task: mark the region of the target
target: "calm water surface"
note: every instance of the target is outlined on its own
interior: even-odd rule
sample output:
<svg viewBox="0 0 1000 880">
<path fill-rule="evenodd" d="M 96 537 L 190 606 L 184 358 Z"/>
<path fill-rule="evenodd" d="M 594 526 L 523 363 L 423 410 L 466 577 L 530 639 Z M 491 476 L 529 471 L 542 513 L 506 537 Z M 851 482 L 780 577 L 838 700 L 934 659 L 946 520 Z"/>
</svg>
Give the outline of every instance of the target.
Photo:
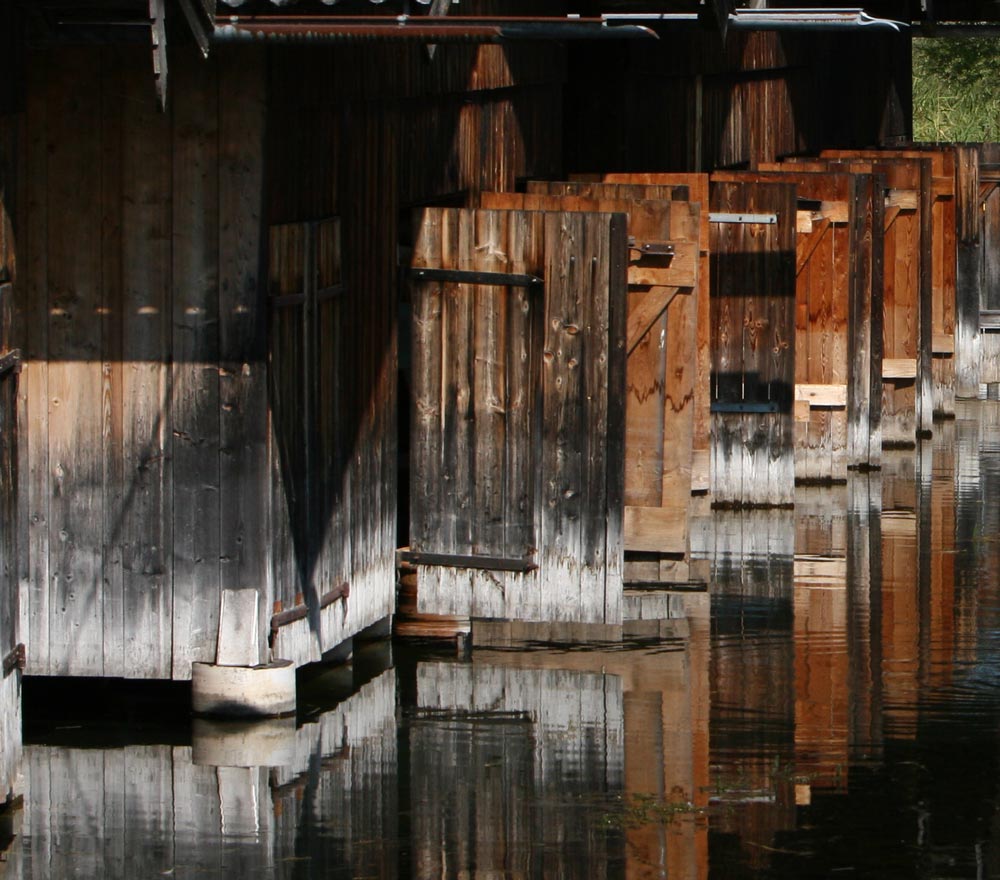
<svg viewBox="0 0 1000 880">
<path fill-rule="evenodd" d="M 677 596 L 672 639 L 611 649 L 480 651 L 468 658 L 447 647 L 371 645 L 358 652 L 352 667 L 326 671 L 302 683 L 299 718 L 255 725 L 190 722 L 180 709 L 106 692 L 102 719 L 52 705 L 49 692 L 37 692 L 27 705 L 24 808 L 0 822 L 1 878 L 130 877 L 438 878 L 567 877 L 687 878 L 773 877 L 1000 878 L 1000 403 L 969 405 L 920 450 L 890 453 L 882 473 L 855 476 L 846 487 L 801 490 L 795 511 L 703 514 L 694 526 L 696 567 L 709 589 Z"/>
</svg>

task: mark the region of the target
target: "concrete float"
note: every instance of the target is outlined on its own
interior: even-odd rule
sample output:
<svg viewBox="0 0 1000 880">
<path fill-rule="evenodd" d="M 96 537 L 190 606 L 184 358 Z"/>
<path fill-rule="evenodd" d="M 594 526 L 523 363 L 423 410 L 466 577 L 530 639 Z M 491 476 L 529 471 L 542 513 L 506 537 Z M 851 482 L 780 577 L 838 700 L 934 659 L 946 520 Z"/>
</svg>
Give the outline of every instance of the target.
<svg viewBox="0 0 1000 880">
<path fill-rule="evenodd" d="M 291 660 L 277 659 L 260 662 L 263 649 L 259 637 L 259 597 L 256 589 L 222 591 L 216 663 L 195 662 L 192 667 L 192 708 L 195 714 L 222 717 L 263 717 L 286 715 L 296 710 L 296 670 Z"/>
</svg>

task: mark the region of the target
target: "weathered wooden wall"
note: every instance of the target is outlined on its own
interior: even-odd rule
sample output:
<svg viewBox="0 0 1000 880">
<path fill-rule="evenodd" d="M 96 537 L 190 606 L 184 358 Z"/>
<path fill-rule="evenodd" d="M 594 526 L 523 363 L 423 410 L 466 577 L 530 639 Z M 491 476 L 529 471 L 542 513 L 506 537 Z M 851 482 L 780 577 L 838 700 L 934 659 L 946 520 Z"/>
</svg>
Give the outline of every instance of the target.
<svg viewBox="0 0 1000 880">
<path fill-rule="evenodd" d="M 979 279 L 980 289 L 979 305 L 981 317 L 980 324 L 982 331 L 980 338 L 980 384 L 990 386 L 1000 384 L 1000 332 L 996 329 L 1000 310 L 1000 257 L 997 246 L 1000 241 L 1000 192 L 996 185 L 1000 180 L 1000 144 L 984 144 L 980 146 L 979 189 L 978 204 L 981 220 L 981 239 Z"/>
<path fill-rule="evenodd" d="M 429 209 L 424 212 L 414 252 L 413 297 L 414 328 L 410 560 L 419 565 L 418 609 L 426 613 L 620 625 L 621 599 L 625 351 L 626 217 L 616 214 Z"/>
<path fill-rule="evenodd" d="M 326 49 L 220 49 L 206 62 L 185 46 L 171 54 L 171 97 L 165 114 L 157 111 L 142 50 L 54 47 L 31 52 L 28 63 L 19 285 L 15 341 L 26 349 L 27 468 L 24 512 L 27 546 L 21 578 L 30 627 L 32 673 L 187 678 L 194 660 L 213 660 L 220 592 L 227 588 L 257 588 L 264 622 L 276 611 L 306 612 L 277 633 L 275 652 L 303 664 L 393 611 L 397 520 L 398 250 L 412 241 L 408 207 L 488 188 L 511 188 L 519 175 L 552 173 L 559 151 L 561 52 L 466 46 L 440 46 L 432 63 L 417 45 Z"/>
<path fill-rule="evenodd" d="M 290 525 L 274 531 L 273 550 L 277 575 L 277 600 L 286 608 L 315 601 L 345 576 L 326 577 L 320 590 L 310 584 L 311 570 L 369 570 L 369 585 L 359 588 L 352 582 L 348 607 L 378 595 L 394 580 L 394 549 L 408 542 L 407 469 L 397 485 L 397 454 L 408 450 L 411 353 L 408 293 L 399 276 L 400 254 L 413 244 L 412 208 L 419 205 L 459 203 L 483 189 L 511 190 L 520 177 L 555 172 L 559 158 L 561 97 L 564 63 L 561 51 L 516 47 L 440 45 L 431 61 L 422 45 L 363 45 L 323 49 L 296 47 L 271 52 L 266 214 L 273 236 L 301 234 L 309 225 L 331 236 L 338 225 L 340 271 L 327 261 L 326 278 L 314 278 L 315 304 L 271 301 L 282 330 L 272 341 L 272 389 L 282 389 L 274 409 L 274 506 Z M 278 652 L 299 659 L 315 659 L 327 640 L 317 641 L 316 632 L 339 628 L 342 612 L 337 602 L 319 615 L 320 622 L 300 622 L 278 632 Z M 306 411 L 313 427 L 303 436 L 297 402 L 315 398 Z M 309 334 L 311 351 L 290 334 Z M 404 323 L 397 327 L 400 298 Z"/>
<path fill-rule="evenodd" d="M 649 187 L 624 184 L 529 182 L 528 194 L 482 194 L 483 207 L 560 211 L 621 212 L 627 214 L 630 243 L 628 273 L 629 289 L 626 315 L 624 549 L 686 556 L 689 509 L 691 495 L 698 322 L 700 207 L 687 201 L 687 187 Z M 643 247 L 671 247 L 671 257 L 643 254 Z"/>
<path fill-rule="evenodd" d="M 909 36 L 880 33 L 819 34 L 729 33 L 724 43 L 716 33 L 686 30 L 664 35 L 656 44 L 580 45 L 571 51 L 570 82 L 565 114 L 567 122 L 566 163 L 569 170 L 594 172 L 645 171 L 708 171 L 723 168 L 753 168 L 757 162 L 773 161 L 785 155 L 811 153 L 827 147 L 863 147 L 908 134 L 911 93 Z"/>
<path fill-rule="evenodd" d="M 955 385 L 955 370 L 954 361 L 957 259 L 956 240 L 957 230 L 956 201 L 957 177 L 955 153 L 949 148 L 933 149 L 928 147 L 920 150 L 903 150 L 889 149 L 843 153 L 839 151 L 824 151 L 823 156 L 856 156 L 876 160 L 910 159 L 931 160 L 929 169 L 926 161 L 921 161 L 920 196 L 920 211 L 928 215 L 921 222 L 920 262 L 922 307 L 921 318 L 928 326 L 922 331 L 921 346 L 930 350 L 921 367 L 928 372 L 921 384 L 930 386 L 928 404 L 933 415 L 949 417 L 954 415 Z M 929 285 L 929 301 L 925 292 Z"/>
<path fill-rule="evenodd" d="M 209 64 L 178 52 L 171 112 L 159 113 L 145 74 L 148 57 L 139 50 L 61 48 L 32 52 L 28 62 L 24 228 L 21 238 L 17 339 L 26 351 L 27 497 L 24 515 L 28 545 L 23 594 L 28 604 L 30 669 L 33 673 L 187 678 L 192 660 L 213 660 L 219 593 L 225 586 L 261 589 L 262 606 L 269 611 L 266 528 L 267 448 L 266 326 L 259 286 L 265 59 L 259 52 L 222 53 Z"/>
<path fill-rule="evenodd" d="M 846 481 L 848 467 L 878 467 L 881 455 L 881 431 L 882 293 L 877 263 L 881 263 L 881 189 L 874 176 L 794 171 L 795 165 L 762 163 L 760 172 L 717 172 L 712 180 L 785 182 L 795 184 L 799 203 L 796 246 L 795 369 L 795 476 L 801 482 Z"/>
</svg>

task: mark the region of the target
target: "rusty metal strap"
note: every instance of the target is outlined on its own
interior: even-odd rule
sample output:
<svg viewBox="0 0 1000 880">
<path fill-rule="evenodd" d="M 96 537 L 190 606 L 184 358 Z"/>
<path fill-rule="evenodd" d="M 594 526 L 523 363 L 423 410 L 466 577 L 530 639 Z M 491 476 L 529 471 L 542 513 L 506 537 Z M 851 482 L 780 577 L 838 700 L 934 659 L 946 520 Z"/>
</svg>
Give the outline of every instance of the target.
<svg viewBox="0 0 1000 880">
<path fill-rule="evenodd" d="M 415 268 L 410 271 L 412 279 L 419 282 L 439 282 L 489 286 L 531 287 L 543 284 L 543 279 L 532 275 L 450 269 Z"/>
<path fill-rule="evenodd" d="M 307 618 L 309 613 L 309 607 L 305 604 L 301 604 L 289 609 L 278 612 L 272 616 L 270 626 L 272 637 L 283 626 Z M 320 598 L 318 606 L 319 610 L 325 609 L 339 599 L 347 599 L 350 594 L 350 585 L 346 582 L 339 585 L 326 593 Z"/>
<path fill-rule="evenodd" d="M 777 401 L 745 402 L 729 402 L 715 401 L 710 403 L 710 411 L 713 413 L 765 413 L 779 413 L 779 407 Z"/>
<path fill-rule="evenodd" d="M 12 370 L 20 371 L 22 358 L 21 357 L 21 351 L 18 349 L 13 349 L 0 357 L 0 375 L 3 375 Z"/>
<path fill-rule="evenodd" d="M 16 669 L 23 671 L 26 664 L 26 652 L 24 643 L 20 643 L 3 658 L 3 677 L 5 678 Z"/>
<path fill-rule="evenodd" d="M 404 550 L 399 550 L 396 555 L 399 561 L 422 566 L 436 566 L 523 573 L 535 570 L 538 566 L 532 557 L 517 558 L 481 555 L 446 554 Z"/>
</svg>

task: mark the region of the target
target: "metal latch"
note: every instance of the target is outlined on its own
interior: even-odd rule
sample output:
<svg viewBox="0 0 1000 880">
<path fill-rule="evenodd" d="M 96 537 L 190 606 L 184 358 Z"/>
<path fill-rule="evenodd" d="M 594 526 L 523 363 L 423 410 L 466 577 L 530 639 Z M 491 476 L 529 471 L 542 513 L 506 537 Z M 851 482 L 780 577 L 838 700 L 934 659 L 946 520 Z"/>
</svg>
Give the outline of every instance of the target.
<svg viewBox="0 0 1000 880">
<path fill-rule="evenodd" d="M 644 242 L 638 242 L 634 236 L 628 237 L 628 246 L 630 250 L 639 251 L 642 255 L 672 257 L 675 255 L 675 247 L 673 243 L 652 241 Z"/>
<path fill-rule="evenodd" d="M 750 224 L 773 225 L 777 224 L 777 214 L 772 213 L 768 214 L 738 213 L 713 212 L 709 214 L 709 222 L 713 223 L 728 224 Z"/>
</svg>

